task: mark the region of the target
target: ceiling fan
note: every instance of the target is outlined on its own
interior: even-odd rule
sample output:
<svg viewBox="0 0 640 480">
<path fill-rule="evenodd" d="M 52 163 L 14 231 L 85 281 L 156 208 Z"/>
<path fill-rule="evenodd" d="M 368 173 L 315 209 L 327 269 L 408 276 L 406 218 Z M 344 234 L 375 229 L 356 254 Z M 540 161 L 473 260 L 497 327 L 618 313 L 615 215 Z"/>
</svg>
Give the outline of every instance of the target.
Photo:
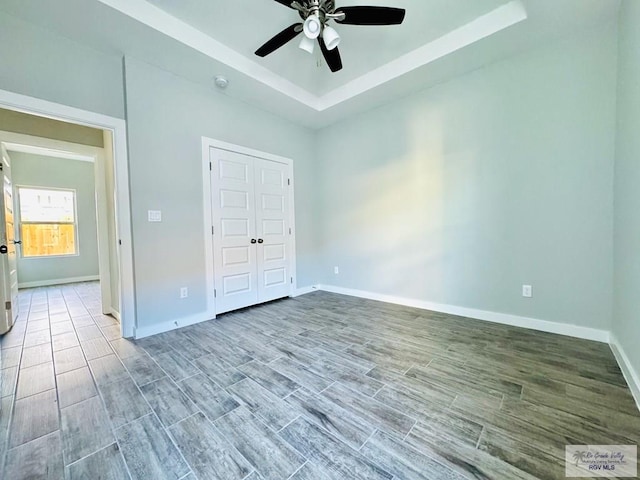
<svg viewBox="0 0 640 480">
<path fill-rule="evenodd" d="M 329 25 L 329 21 L 333 20 L 339 24 L 376 26 L 401 24 L 405 16 L 405 9 L 375 6 L 367 6 L 335 7 L 335 0 L 274 0 L 279 3 L 297 11 L 303 21 L 289 26 L 269 40 L 254 53 L 261 57 L 265 57 L 295 38 L 301 33 L 305 33 L 300 43 L 300 48 L 312 54 L 316 38 L 324 57 L 332 72 L 336 72 L 342 69 L 342 60 L 337 47 L 340 42 L 340 37 L 337 31 Z"/>
</svg>

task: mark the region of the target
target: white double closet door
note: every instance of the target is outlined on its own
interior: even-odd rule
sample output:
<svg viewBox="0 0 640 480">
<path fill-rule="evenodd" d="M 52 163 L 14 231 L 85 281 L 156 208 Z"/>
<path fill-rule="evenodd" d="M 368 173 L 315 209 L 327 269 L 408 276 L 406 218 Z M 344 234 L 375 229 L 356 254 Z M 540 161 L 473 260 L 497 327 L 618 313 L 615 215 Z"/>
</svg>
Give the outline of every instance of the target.
<svg viewBox="0 0 640 480">
<path fill-rule="evenodd" d="M 216 148 L 210 148 L 214 263 L 215 313 L 222 313 L 291 295 L 291 287 L 290 204 L 290 165 Z"/>
</svg>

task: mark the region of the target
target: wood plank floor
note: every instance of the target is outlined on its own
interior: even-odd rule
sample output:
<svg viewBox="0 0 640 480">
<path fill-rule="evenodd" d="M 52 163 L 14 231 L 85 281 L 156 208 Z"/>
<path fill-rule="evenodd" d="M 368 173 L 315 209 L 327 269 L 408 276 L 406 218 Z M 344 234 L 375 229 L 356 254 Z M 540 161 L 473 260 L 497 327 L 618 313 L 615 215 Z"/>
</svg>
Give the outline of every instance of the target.
<svg viewBox="0 0 640 480">
<path fill-rule="evenodd" d="M 220 316 L 216 320 L 134 342 L 119 337 L 117 321 L 101 314 L 97 283 L 21 291 L 19 308 L 27 313 L 2 340 L 2 412 L 0 418 L 1 479 L 221 479 L 225 480 L 424 479 L 564 479 L 564 450 L 566 444 L 610 444 L 639 445 L 640 415 L 608 345 L 333 294 L 318 292 Z"/>
</svg>

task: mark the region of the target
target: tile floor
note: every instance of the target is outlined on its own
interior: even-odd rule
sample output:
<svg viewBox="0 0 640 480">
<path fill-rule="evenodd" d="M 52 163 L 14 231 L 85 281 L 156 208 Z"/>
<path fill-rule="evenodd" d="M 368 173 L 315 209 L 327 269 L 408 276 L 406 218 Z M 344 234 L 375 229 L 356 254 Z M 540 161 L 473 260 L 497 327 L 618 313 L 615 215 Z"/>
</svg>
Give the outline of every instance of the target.
<svg viewBox="0 0 640 480">
<path fill-rule="evenodd" d="M 2 340 L 2 412 L 0 416 L 0 469 L 3 479 L 249 479 L 313 480 L 336 479 L 564 479 L 564 446 L 568 444 L 639 444 L 640 414 L 607 345 L 320 292 L 223 315 L 216 320 L 134 342 L 120 338 L 118 322 L 100 313 L 99 285 L 90 283 L 21 291 L 20 298 L 21 319 Z"/>
</svg>

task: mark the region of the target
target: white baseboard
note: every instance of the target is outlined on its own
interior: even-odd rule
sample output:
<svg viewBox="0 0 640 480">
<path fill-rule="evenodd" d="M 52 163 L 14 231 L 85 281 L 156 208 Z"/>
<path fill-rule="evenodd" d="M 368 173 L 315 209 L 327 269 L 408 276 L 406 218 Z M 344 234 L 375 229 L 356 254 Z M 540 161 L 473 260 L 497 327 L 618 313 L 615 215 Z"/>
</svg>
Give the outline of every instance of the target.
<svg viewBox="0 0 640 480">
<path fill-rule="evenodd" d="M 150 336 L 166 332 L 180 328 L 196 324 L 215 319 L 215 314 L 210 314 L 205 312 L 191 316 L 176 319 L 153 325 L 142 327 L 136 327 L 134 333 L 134 338 L 139 339 Z"/>
<path fill-rule="evenodd" d="M 99 281 L 100 277 L 97 275 L 95 276 L 72 277 L 66 278 L 45 280 L 41 281 L 19 283 L 17 288 L 33 288 L 47 286 L 63 285 L 64 284 L 85 282 L 94 281 Z"/>
<path fill-rule="evenodd" d="M 215 319 L 215 314 L 211 313 L 204 313 L 173 320 L 154 325 L 138 328 L 135 329 L 134 338 L 138 339 L 166 332 L 191 325 Z M 310 286 L 297 289 L 294 290 L 291 297 L 297 297 L 317 290 L 317 286 Z M 112 309 L 112 315 L 119 319 L 119 315 L 116 316 L 117 312 Z"/>
<path fill-rule="evenodd" d="M 395 304 L 444 313 L 513 326 L 526 328 L 578 338 L 608 343 L 619 365 L 640 411 L 640 373 L 635 370 L 618 339 L 612 332 L 574 325 L 560 323 L 502 313 L 474 309 L 405 298 L 328 285 L 319 284 L 314 287 L 308 287 L 300 290 L 299 296 L 318 290 Z"/>
<path fill-rule="evenodd" d="M 314 285 L 315 286 L 309 286 L 296 289 L 294 291 L 291 296 L 293 298 L 310 293 L 318 290 L 318 287 Z"/>
<path fill-rule="evenodd" d="M 116 309 L 112 308 L 111 307 L 110 314 L 120 322 L 121 321 L 120 314 Z"/>
<path fill-rule="evenodd" d="M 317 285 L 317 289 L 329 292 L 374 300 L 459 316 L 508 325 L 552 333 L 605 343 L 609 343 L 609 331 L 596 329 L 576 325 L 566 324 L 496 312 L 475 309 L 406 298 L 328 285 Z"/>
<path fill-rule="evenodd" d="M 625 351 L 615 335 L 611 332 L 610 339 L 610 347 L 619 365 L 635 400 L 639 410 L 640 410 L 640 376 L 631 363 Z"/>
</svg>

